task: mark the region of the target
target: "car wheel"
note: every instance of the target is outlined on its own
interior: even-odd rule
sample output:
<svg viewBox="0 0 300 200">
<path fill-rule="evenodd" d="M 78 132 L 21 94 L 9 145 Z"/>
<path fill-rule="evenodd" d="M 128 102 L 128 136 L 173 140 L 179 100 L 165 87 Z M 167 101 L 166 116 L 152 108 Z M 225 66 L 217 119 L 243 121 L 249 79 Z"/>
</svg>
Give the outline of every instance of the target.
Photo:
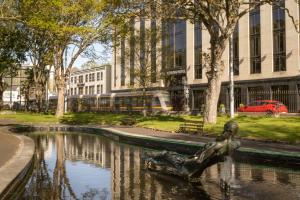
<svg viewBox="0 0 300 200">
<path fill-rule="evenodd" d="M 266 112 L 266 116 L 271 117 L 272 117 L 274 113 L 272 112 L 274 111 L 269 110 Z"/>
</svg>

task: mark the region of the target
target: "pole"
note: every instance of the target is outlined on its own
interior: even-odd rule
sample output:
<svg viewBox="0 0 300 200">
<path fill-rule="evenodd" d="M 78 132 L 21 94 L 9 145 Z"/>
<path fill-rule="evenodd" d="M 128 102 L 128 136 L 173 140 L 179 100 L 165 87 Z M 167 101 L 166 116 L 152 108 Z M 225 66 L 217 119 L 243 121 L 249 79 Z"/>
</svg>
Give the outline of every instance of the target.
<svg viewBox="0 0 300 200">
<path fill-rule="evenodd" d="M 12 102 L 12 87 L 13 83 L 12 70 L 9 72 L 11 72 L 10 77 L 11 81 L 10 79 L 10 109 L 12 109 L 12 105 L 13 107 Z"/>
<path fill-rule="evenodd" d="M 229 67 L 229 72 L 230 88 L 230 118 L 234 118 L 234 73 L 233 66 L 234 68 L 233 59 L 233 34 L 231 34 L 229 43 L 230 51 L 230 57 L 229 62 L 230 60 Z"/>
</svg>

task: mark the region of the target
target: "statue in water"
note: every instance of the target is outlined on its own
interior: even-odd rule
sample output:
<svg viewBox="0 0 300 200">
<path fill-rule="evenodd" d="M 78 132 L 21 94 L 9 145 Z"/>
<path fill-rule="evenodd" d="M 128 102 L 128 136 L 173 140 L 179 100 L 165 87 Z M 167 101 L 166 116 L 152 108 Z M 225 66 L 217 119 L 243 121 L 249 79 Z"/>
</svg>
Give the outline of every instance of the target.
<svg viewBox="0 0 300 200">
<path fill-rule="evenodd" d="M 184 156 L 179 154 L 175 152 L 165 151 L 161 152 L 147 153 L 146 166 L 147 169 L 167 174 L 178 176 L 183 178 L 191 182 L 200 182 L 200 177 L 204 170 L 209 167 L 219 162 L 223 162 L 225 156 L 229 155 L 235 150 L 240 147 L 240 141 L 234 141 L 234 137 L 238 132 L 238 124 L 233 121 L 228 121 L 224 126 L 224 130 L 221 136 L 218 137 L 215 142 L 208 143 L 202 149 L 198 151 L 193 155 L 189 157 Z"/>
</svg>

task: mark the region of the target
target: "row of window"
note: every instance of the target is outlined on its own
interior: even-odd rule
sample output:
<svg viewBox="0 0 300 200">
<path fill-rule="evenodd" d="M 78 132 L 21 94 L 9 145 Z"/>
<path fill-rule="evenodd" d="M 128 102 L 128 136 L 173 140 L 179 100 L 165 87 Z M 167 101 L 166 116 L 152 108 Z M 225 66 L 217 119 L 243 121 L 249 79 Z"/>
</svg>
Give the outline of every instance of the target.
<svg viewBox="0 0 300 200">
<path fill-rule="evenodd" d="M 89 73 L 91 74 L 86 74 L 85 77 L 85 82 L 91 82 L 95 81 L 95 73 Z M 103 72 L 97 72 L 97 81 L 103 80 Z M 73 83 L 75 83 L 76 85 L 77 81 L 77 76 L 74 76 L 73 78 L 72 76 L 70 82 Z M 78 76 L 78 83 L 83 83 L 83 75 L 79 75 L 81 76 Z"/>
<path fill-rule="evenodd" d="M 186 36 L 186 20 L 177 20 L 170 22 L 162 22 L 162 68 L 170 70 L 186 69 Z M 273 54 L 274 72 L 279 71 L 286 71 L 286 57 L 285 14 L 285 0 L 278 0 L 278 4 L 273 5 Z M 262 60 L 261 53 L 261 26 L 260 7 L 257 7 L 249 12 L 250 48 L 250 73 L 253 74 L 261 73 L 261 64 Z M 195 51 L 194 58 L 195 58 L 194 65 L 194 75 L 195 79 L 202 79 L 203 75 L 202 58 L 202 27 L 201 22 L 196 22 L 194 28 L 194 53 Z M 232 43 L 233 47 L 233 65 L 234 75 L 239 75 L 239 67 L 240 63 L 239 56 L 239 27 L 238 23 L 234 30 Z M 135 64 L 134 49 L 135 45 L 133 37 L 131 38 L 130 45 L 130 84 L 133 85 L 134 81 L 134 68 Z M 121 86 L 125 85 L 125 41 L 122 39 L 121 46 Z M 141 41 L 140 58 L 139 63 L 142 68 L 144 64 L 144 49 L 145 47 Z M 141 34 L 141 38 L 143 38 L 145 26 L 143 19 L 140 24 Z M 156 73 L 156 67 L 155 50 L 153 53 L 153 72 Z M 151 30 L 155 30 L 155 20 L 151 24 Z M 150 42 L 154 44 L 152 48 L 155 49 L 155 41 Z M 134 32 L 133 26 L 131 29 L 132 35 Z"/>
<path fill-rule="evenodd" d="M 68 90 L 68 94 L 71 95 L 83 95 L 83 94 L 87 95 L 91 95 L 95 94 L 95 86 L 84 86 L 86 87 L 71 88 Z M 101 84 L 102 85 L 97 85 L 96 88 L 96 94 L 103 94 L 104 90 L 103 92 L 103 85 Z"/>
</svg>

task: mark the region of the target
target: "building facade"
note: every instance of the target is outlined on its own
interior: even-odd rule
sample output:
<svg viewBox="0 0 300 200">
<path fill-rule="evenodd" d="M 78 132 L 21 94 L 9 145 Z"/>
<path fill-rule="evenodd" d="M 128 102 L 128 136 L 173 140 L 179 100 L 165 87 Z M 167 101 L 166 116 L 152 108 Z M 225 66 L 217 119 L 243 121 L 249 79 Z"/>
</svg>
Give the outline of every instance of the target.
<svg viewBox="0 0 300 200">
<path fill-rule="evenodd" d="M 300 108 L 300 38 L 291 19 L 285 11 L 278 7 L 269 5 L 265 5 L 251 11 L 246 15 L 240 19 L 233 35 L 233 52 L 229 51 L 229 44 L 223 55 L 223 60 L 226 67 L 222 79 L 222 87 L 219 103 L 229 107 L 229 58 L 231 53 L 233 54 L 234 75 L 235 89 L 235 104 L 237 108 L 241 104 L 250 104 L 253 100 L 264 99 L 268 99 L 279 100 L 288 106 L 290 112 L 297 112 Z M 204 103 L 205 90 L 207 86 L 206 70 L 203 66 L 202 52 L 208 52 L 210 46 L 209 41 L 210 36 L 201 23 L 197 23 L 193 24 L 188 21 L 180 20 L 170 22 L 156 22 L 156 26 L 160 26 L 162 38 L 153 48 L 159 49 L 161 46 L 162 51 L 159 59 L 155 58 L 152 62 L 155 66 L 155 73 L 165 73 L 167 78 L 163 81 L 159 79 L 155 80 L 150 89 L 159 89 L 169 91 L 173 108 L 177 110 L 182 110 L 199 111 Z M 130 50 L 131 45 L 130 40 L 127 42 L 123 42 L 120 47 L 115 50 L 113 67 L 112 72 L 112 92 L 119 92 L 130 91 L 131 73 L 125 69 L 140 66 L 133 63 L 142 62 L 143 58 L 138 60 L 126 59 L 126 45 Z M 280 2 L 296 20 L 300 18 L 300 8 L 296 1 L 289 0 Z M 153 20 L 136 20 L 133 27 L 141 34 L 146 27 L 152 29 L 154 24 Z"/>
<path fill-rule="evenodd" d="M 78 70 L 71 73 L 68 86 L 68 95 L 70 96 L 81 95 L 97 95 L 110 93 L 111 89 L 111 73 L 110 66 L 108 65 L 104 65 L 102 66 L 96 67 L 89 69 Z"/>
</svg>

